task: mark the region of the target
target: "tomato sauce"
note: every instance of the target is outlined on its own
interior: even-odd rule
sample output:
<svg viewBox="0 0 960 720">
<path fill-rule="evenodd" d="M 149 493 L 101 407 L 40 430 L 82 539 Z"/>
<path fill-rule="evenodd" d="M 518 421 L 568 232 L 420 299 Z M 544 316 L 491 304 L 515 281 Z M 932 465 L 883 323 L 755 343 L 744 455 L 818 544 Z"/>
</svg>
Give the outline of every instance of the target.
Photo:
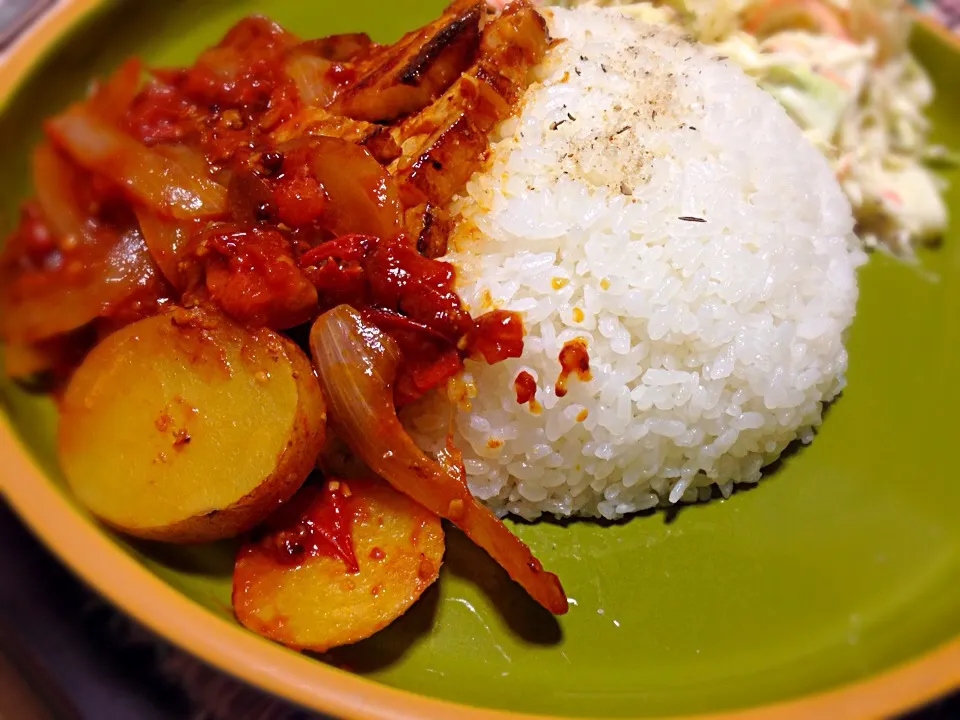
<svg viewBox="0 0 960 720">
<path fill-rule="evenodd" d="M 514 385 L 517 403 L 522 405 L 534 400 L 537 388 L 536 381 L 532 375 L 526 371 L 521 371 L 515 379 Z"/>
<path fill-rule="evenodd" d="M 259 544 L 276 563 L 288 566 L 299 566 L 310 558 L 320 556 L 337 558 L 343 562 L 347 573 L 358 573 L 359 568 L 352 541 L 353 512 L 350 501 L 349 482 L 329 477 L 323 486 L 311 485 L 305 486 L 266 523 L 267 533 L 259 539 Z"/>
<path fill-rule="evenodd" d="M 523 347 L 523 325 L 519 314 L 510 311 L 494 310 L 475 319 L 469 315 L 454 288 L 455 270 L 449 263 L 424 257 L 404 237 L 386 240 L 364 235 L 350 235 L 323 243 L 304 254 L 299 263 L 317 289 L 321 311 L 345 302 L 359 309 L 364 316 L 397 341 L 402 357 L 395 386 L 395 399 L 399 407 L 441 385 L 461 371 L 463 358 L 467 356 L 481 357 L 489 364 L 521 355 Z"/>
<path fill-rule="evenodd" d="M 209 164 L 222 167 L 235 158 L 249 157 L 259 138 L 272 128 L 295 114 L 299 107 L 296 90 L 283 65 L 286 54 L 299 43 L 296 38 L 265 18 L 251 17 L 242 20 L 231 29 L 219 44 L 203 52 L 191 68 L 157 69 L 152 70 L 154 79 L 132 102 L 123 123 L 128 132 L 145 144 L 186 143 L 203 151 Z"/>
<path fill-rule="evenodd" d="M 467 350 L 471 356 L 481 356 L 487 363 L 492 364 L 506 359 L 520 357 L 523 349 L 523 326 L 521 316 L 516 312 L 501 310 L 493 310 L 477 318 L 474 326 L 467 337 Z"/>
<path fill-rule="evenodd" d="M 592 377 L 590 370 L 589 357 L 585 341 L 581 337 L 567 342 L 562 347 L 558 358 L 561 366 L 561 370 L 555 386 L 555 393 L 557 397 L 564 397 L 567 393 L 567 387 L 569 376 L 574 375 L 584 382 L 589 381 Z"/>
<path fill-rule="evenodd" d="M 269 228 L 225 224 L 214 226 L 198 235 L 191 250 L 193 295 L 202 295 L 204 289 L 209 300 L 236 319 L 248 325 L 281 329 L 292 327 L 307 321 L 316 313 L 318 293 L 297 265 L 292 244 L 280 231 Z M 198 287 L 202 275 L 204 285 Z"/>
<path fill-rule="evenodd" d="M 224 212 L 181 221 L 174 237 L 163 208 L 132 206 L 121 184 L 85 167 L 53 141 L 62 187 L 70 188 L 72 206 L 93 230 L 106 228 L 107 245 L 88 248 L 74 239 L 59 237 L 37 203 L 26 203 L 19 228 L 8 241 L 0 272 L 0 284 L 21 294 L 59 294 L 61 286 L 78 289 L 85 311 L 73 325 L 89 317 L 104 333 L 172 305 L 211 305 L 245 325 L 286 331 L 342 303 L 353 305 L 397 341 L 402 355 L 395 384 L 396 403 L 403 406 L 458 375 L 466 357 L 491 363 L 521 356 L 524 330 L 519 314 L 497 309 L 473 319 L 456 291 L 454 266 L 424 255 L 405 218 L 419 216 L 420 208 L 404 206 L 388 161 L 371 142 L 344 138 L 370 137 L 370 126 L 326 111 L 317 97 L 331 99 L 363 74 L 359 65 L 377 48 L 366 40 L 331 48 L 303 41 L 263 17 L 241 20 L 189 67 L 148 69 L 150 80 L 140 87 L 143 66 L 132 59 L 98 87 L 86 106 L 92 116 L 172 161 L 188 175 L 227 189 Z M 90 291 L 91 252 L 107 253 L 116 236 L 136 230 L 138 219 L 149 235 L 142 277 L 129 279 L 130 287 L 119 300 Z M 349 129 L 343 137 L 307 134 L 313 117 L 326 118 L 329 127 Z M 52 320 L 41 327 L 15 328 L 21 337 L 43 339 L 58 325 Z M 446 224 L 435 224 L 431 246 L 445 247 Z M 423 227 L 443 209 L 429 208 Z M 76 280 L 67 266 L 78 268 Z"/>
</svg>

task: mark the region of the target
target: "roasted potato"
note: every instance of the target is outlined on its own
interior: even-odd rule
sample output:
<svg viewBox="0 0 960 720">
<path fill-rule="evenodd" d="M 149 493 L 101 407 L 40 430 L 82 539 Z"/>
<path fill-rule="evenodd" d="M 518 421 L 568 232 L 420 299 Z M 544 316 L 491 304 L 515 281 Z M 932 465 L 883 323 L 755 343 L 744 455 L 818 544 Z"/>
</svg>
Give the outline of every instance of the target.
<svg viewBox="0 0 960 720">
<path fill-rule="evenodd" d="M 62 402 L 58 439 L 60 461 L 68 482 L 78 499 L 106 524 L 133 536 L 175 542 L 201 542 L 233 536 L 256 525 L 295 493 L 312 469 L 325 437 L 326 411 L 324 399 L 308 359 L 292 342 L 266 329 L 249 331 L 216 314 L 178 309 L 134 323 L 112 334 L 93 349 L 71 378 Z"/>
<path fill-rule="evenodd" d="M 379 479 L 328 480 L 324 488 L 309 484 L 266 525 L 265 533 L 241 546 L 233 575 L 233 605 L 237 618 L 247 628 L 292 648 L 319 651 L 359 641 L 381 630 L 406 611 L 437 578 L 445 546 L 441 520 Z"/>
</svg>

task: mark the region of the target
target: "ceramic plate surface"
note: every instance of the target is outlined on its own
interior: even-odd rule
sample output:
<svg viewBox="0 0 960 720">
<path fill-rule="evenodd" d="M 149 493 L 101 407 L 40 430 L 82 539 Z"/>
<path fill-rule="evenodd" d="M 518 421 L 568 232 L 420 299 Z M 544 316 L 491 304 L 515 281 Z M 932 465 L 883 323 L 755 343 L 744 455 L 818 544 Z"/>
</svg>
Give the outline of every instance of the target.
<svg viewBox="0 0 960 720">
<path fill-rule="evenodd" d="M 101 529 L 65 494 L 54 451 L 55 412 L 51 402 L 0 383 L 0 475 L 9 500 L 44 540 L 91 584 L 157 631 L 235 675 L 318 710 L 363 717 L 472 717 L 438 700 L 482 708 L 473 717 L 490 717 L 490 709 L 575 717 L 649 717 L 750 711 L 757 717 L 875 716 L 925 699 L 960 682 L 960 479 L 957 461 L 960 392 L 960 173 L 946 195 L 955 220 L 941 248 L 922 252 L 920 265 L 909 266 L 875 253 L 861 275 L 861 300 L 850 338 L 849 385 L 811 446 L 789 456 L 755 489 L 738 492 L 727 501 L 644 515 L 617 525 L 543 523 L 513 526 L 549 568 L 560 574 L 573 606 L 559 622 L 541 612 L 479 551 L 452 531 L 442 580 L 404 618 L 370 640 L 322 659 L 296 654 L 248 633 L 235 624 L 230 608 L 231 544 L 184 548 L 131 544 Z M 63 2 L 6 60 L 0 92 L 8 94 L 0 119 L 0 218 L 5 232 L 13 223 L 18 202 L 29 192 L 27 158 L 43 118 L 82 94 L 92 76 L 104 74 L 130 53 L 155 65 L 187 64 L 241 15 L 262 11 L 304 37 L 363 29 L 384 42 L 434 16 L 440 2 L 171 0 L 109 4 Z M 939 93 L 932 111 L 935 139 L 960 150 L 960 56 L 945 37 L 920 26 L 914 48 L 935 79 Z"/>
</svg>

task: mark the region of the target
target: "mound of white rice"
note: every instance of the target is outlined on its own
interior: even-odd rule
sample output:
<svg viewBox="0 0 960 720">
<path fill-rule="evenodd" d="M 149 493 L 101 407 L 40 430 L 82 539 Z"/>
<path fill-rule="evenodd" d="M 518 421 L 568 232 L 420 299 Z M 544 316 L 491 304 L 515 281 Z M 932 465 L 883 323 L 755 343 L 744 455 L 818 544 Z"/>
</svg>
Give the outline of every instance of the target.
<svg viewBox="0 0 960 720">
<path fill-rule="evenodd" d="M 471 490 L 501 514 L 617 517 L 663 504 L 708 499 L 713 483 L 727 496 L 735 483 L 753 483 L 795 438 L 810 442 L 824 405 L 842 390 L 847 359 L 843 336 L 854 315 L 857 293 L 855 269 L 865 258 L 854 235 L 851 209 L 827 164 L 778 105 L 732 64 L 714 59 L 670 29 L 645 25 L 609 9 L 545 10 L 553 37 L 566 39 L 553 48 L 524 99 L 520 115 L 497 128 L 488 168 L 474 177 L 453 209 L 461 214 L 448 258 L 459 268 L 459 291 L 475 315 L 495 307 L 522 312 L 526 333 L 523 357 L 498 364 L 467 363 L 476 394 L 456 418 L 455 440 L 463 451 Z M 561 346 L 578 337 L 587 342 L 592 380 L 570 379 L 565 397 L 555 394 Z M 536 406 L 518 404 L 513 382 L 522 370 L 537 378 Z M 442 424 L 439 413 L 423 412 L 413 425 L 422 438 Z"/>
</svg>

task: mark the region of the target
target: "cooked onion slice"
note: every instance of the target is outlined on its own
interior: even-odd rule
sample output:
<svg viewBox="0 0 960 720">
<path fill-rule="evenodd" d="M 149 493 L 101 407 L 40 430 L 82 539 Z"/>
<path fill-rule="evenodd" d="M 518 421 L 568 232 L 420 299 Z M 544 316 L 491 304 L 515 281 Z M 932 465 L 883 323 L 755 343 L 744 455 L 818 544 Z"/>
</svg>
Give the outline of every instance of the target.
<svg viewBox="0 0 960 720">
<path fill-rule="evenodd" d="M 336 96 L 339 86 L 331 78 L 330 70 L 334 63 L 323 58 L 302 53 L 293 52 L 284 65 L 285 72 L 293 81 L 296 86 L 301 101 L 307 105 L 323 107 L 329 104 Z"/>
<path fill-rule="evenodd" d="M 58 152 L 48 143 L 44 142 L 35 148 L 32 159 L 32 165 L 36 197 L 47 225 L 57 238 L 70 244 L 83 243 L 93 244 L 96 240 L 87 221 L 87 212 L 78 199 L 76 189 L 89 182 L 89 178 L 64 156 Z"/>
<path fill-rule="evenodd" d="M 81 255 L 82 260 L 64 264 L 52 270 L 32 270 L 18 273 L 7 268 L 0 268 L 0 336 L 7 342 L 34 342 L 72 331 L 119 306 L 138 291 L 150 285 L 156 275 L 156 270 L 139 231 L 131 229 L 118 236 L 106 234 L 111 244 L 98 246 Z"/>
<path fill-rule="evenodd" d="M 207 178 L 191 174 L 184 167 L 156 151 L 143 145 L 97 117 L 88 109 L 82 106 L 75 107 L 45 123 L 46 133 L 81 166 L 111 180 L 136 200 L 145 204 L 156 212 L 179 219 L 206 218 L 221 215 L 226 211 L 226 188 Z"/>
<path fill-rule="evenodd" d="M 164 218 L 144 208 L 137 208 L 136 213 L 142 235 L 148 249 L 154 260 L 170 284 L 179 290 L 184 290 L 185 280 L 179 266 L 188 242 L 202 224 L 198 221 L 180 220 Z"/>
<path fill-rule="evenodd" d="M 356 233 L 369 234 L 388 239 L 396 236 L 401 230 L 401 206 L 395 181 L 374 158 L 368 149 L 335 137 L 316 137 L 309 142 L 312 152 L 310 163 L 314 176 L 321 183 L 330 202 L 324 214 L 323 224 L 336 235 Z"/>
<path fill-rule="evenodd" d="M 328 400 L 330 420 L 339 436 L 370 468 L 396 488 L 436 514 L 453 522 L 475 543 L 486 550 L 537 602 L 556 615 L 566 613 L 568 606 L 566 596 L 556 575 L 546 571 L 524 543 L 509 531 L 497 517 L 471 495 L 461 473 L 449 472 L 421 451 L 407 434 L 396 416 L 392 387 L 399 360 L 399 351 L 394 340 L 367 322 L 350 306 L 340 305 L 317 319 L 310 333 L 310 346 L 321 383 Z"/>
</svg>

